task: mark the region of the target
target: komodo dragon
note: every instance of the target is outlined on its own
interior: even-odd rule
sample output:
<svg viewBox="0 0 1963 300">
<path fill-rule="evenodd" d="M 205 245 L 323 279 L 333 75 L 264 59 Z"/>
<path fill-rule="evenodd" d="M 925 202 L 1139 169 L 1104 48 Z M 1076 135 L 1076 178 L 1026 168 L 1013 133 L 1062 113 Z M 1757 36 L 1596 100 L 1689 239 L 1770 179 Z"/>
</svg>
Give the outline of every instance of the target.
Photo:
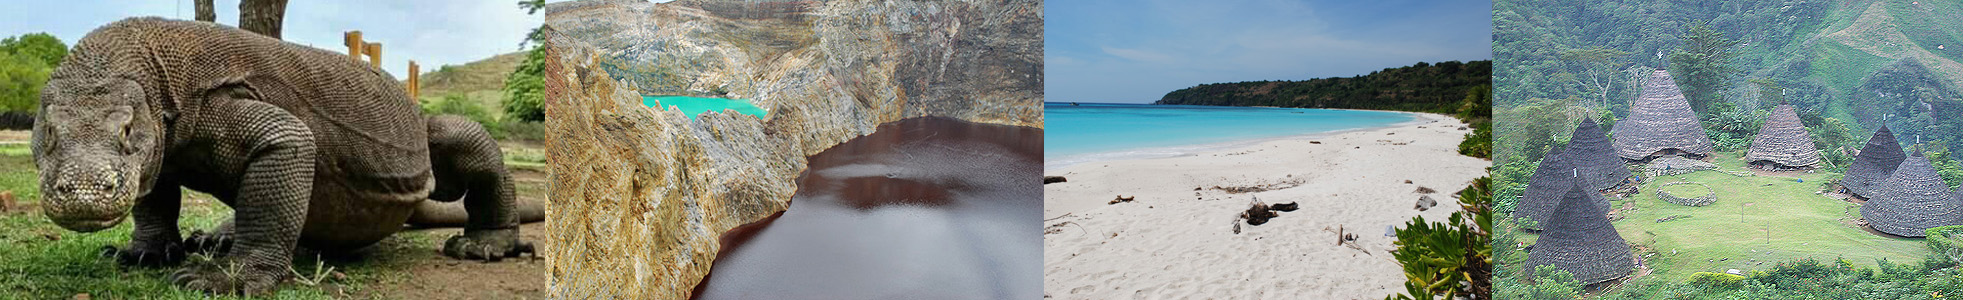
<svg viewBox="0 0 1963 300">
<path fill-rule="evenodd" d="M 217 293 L 263 294 L 287 278 L 296 245 L 335 253 L 369 246 L 402 229 L 424 199 L 447 202 L 462 201 L 469 217 L 463 234 L 449 238 L 442 252 L 457 258 L 494 260 L 531 251 L 530 243 L 519 240 L 515 193 L 496 144 L 478 124 L 454 116 L 424 118 L 393 77 L 345 55 L 289 43 L 223 25 L 148 17 L 124 19 L 101 27 L 84 36 L 51 75 L 42 95 L 31 146 L 39 171 L 44 213 L 58 225 L 81 233 L 111 228 L 132 214 L 136 225 L 129 245 L 104 251 L 124 265 L 165 265 L 181 263 L 188 253 L 210 252 L 213 260 L 188 264 L 170 277 L 185 288 Z M 208 233 L 196 232 L 182 239 L 178 226 L 182 187 L 208 193 L 235 210 L 233 217 Z"/>
</svg>

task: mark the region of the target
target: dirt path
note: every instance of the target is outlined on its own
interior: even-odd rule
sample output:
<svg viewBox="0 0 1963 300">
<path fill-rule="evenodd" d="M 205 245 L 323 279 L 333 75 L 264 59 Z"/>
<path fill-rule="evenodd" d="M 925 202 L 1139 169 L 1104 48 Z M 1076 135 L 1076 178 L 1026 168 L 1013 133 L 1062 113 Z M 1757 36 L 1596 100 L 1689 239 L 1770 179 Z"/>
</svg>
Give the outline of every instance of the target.
<svg viewBox="0 0 1963 300">
<path fill-rule="evenodd" d="M 367 295 L 351 295 L 355 298 L 421 299 L 545 299 L 546 268 L 544 260 L 531 257 L 515 258 L 500 262 L 490 263 L 451 259 L 435 253 L 440 247 L 440 241 L 452 235 L 459 234 L 461 229 L 446 229 L 415 230 L 435 238 L 438 243 L 430 245 L 429 256 L 413 260 L 406 269 L 405 276 L 373 285 Z M 523 238 L 534 243 L 543 252 L 547 236 L 543 222 L 523 225 L 520 230 Z"/>
<path fill-rule="evenodd" d="M 370 286 L 368 295 L 359 295 L 353 298 L 429 299 L 545 299 L 547 271 L 544 259 L 530 256 L 489 263 L 452 259 L 439 255 L 442 240 L 462 232 L 460 228 L 415 229 L 404 233 L 419 233 L 428 236 L 434 242 L 416 246 L 418 251 L 428 254 L 408 261 L 405 276 L 396 280 L 389 280 Z M 522 201 L 544 202 L 546 195 L 546 175 L 540 172 L 516 169 L 513 174 Z M 544 222 L 523 224 L 520 229 L 522 238 L 533 243 L 539 253 L 546 253 L 549 246 Z"/>
</svg>

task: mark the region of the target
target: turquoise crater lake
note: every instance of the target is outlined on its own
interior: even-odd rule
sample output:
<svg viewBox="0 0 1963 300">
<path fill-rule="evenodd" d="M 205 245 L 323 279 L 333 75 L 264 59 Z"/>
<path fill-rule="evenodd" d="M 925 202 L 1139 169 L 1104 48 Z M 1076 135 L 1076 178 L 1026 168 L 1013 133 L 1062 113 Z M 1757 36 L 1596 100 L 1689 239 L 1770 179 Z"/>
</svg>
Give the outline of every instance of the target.
<svg viewBox="0 0 1963 300">
<path fill-rule="evenodd" d="M 1356 130 L 1386 127 L 1417 120 L 1415 116 L 1409 113 L 1377 111 L 1251 107 L 1045 102 L 1045 170 L 1086 162 L 1182 156 L 1202 151 L 1244 146 L 1272 139 L 1328 134 Z"/>
<path fill-rule="evenodd" d="M 681 111 L 690 119 L 694 119 L 700 114 L 713 111 L 718 112 L 728 110 L 733 110 L 737 112 L 763 118 L 768 112 L 743 100 L 737 99 L 713 98 L 682 96 L 643 96 L 643 104 L 658 109 L 677 109 Z"/>
</svg>

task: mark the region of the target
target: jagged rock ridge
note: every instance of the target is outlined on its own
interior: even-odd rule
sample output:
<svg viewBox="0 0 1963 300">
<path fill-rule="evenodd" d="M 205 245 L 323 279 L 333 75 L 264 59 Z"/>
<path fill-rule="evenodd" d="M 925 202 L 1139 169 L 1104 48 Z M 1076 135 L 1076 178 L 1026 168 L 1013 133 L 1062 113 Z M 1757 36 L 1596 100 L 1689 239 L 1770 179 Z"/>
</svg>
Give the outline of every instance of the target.
<svg viewBox="0 0 1963 300">
<path fill-rule="evenodd" d="M 547 223 L 556 246 L 546 255 L 550 271 L 550 293 L 555 298 L 686 298 L 710 267 L 723 232 L 785 209 L 807 157 L 852 138 L 870 133 L 877 125 L 909 117 L 942 116 L 976 122 L 1042 127 L 1042 2 L 1018 1 L 883 1 L 783 2 L 686 1 L 658 4 L 630 1 L 583 1 L 547 5 L 546 111 L 553 185 Z M 676 111 L 657 111 L 642 105 L 640 95 L 692 95 L 745 99 L 769 112 L 765 119 L 743 114 L 708 113 L 692 121 Z"/>
</svg>

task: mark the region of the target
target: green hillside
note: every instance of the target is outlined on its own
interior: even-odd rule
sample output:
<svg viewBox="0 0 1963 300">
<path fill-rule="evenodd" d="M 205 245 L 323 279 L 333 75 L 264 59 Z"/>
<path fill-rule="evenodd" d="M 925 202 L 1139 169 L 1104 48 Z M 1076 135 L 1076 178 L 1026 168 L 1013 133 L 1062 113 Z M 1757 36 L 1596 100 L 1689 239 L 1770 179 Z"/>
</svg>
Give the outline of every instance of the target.
<svg viewBox="0 0 1963 300">
<path fill-rule="evenodd" d="M 1859 208 L 1818 195 L 1880 124 L 1887 124 L 1902 142 L 1930 152 L 1938 170 L 1952 187 L 1963 182 L 1963 166 L 1942 153 L 1963 145 L 1963 101 L 1963 17 L 1963 2 L 1915 0 L 1568 1 L 1502 0 L 1494 3 L 1495 188 L 1496 210 L 1508 215 L 1544 153 L 1565 143 L 1574 123 L 1587 116 L 1611 125 L 1628 114 L 1628 103 L 1640 92 L 1635 81 L 1653 69 L 1668 69 L 1690 98 L 1719 153 L 1713 161 L 1735 172 L 1743 165 L 1739 158 L 1773 105 L 1793 104 L 1828 162 L 1815 172 L 1793 174 L 1805 183 L 1770 177 L 1742 177 L 1712 172 L 1654 179 L 1640 188 L 1644 193 L 1615 201 L 1623 219 L 1614 224 L 1650 266 L 1631 281 L 1583 290 L 1521 281 L 1518 262 L 1525 254 L 1514 242 L 1531 243 L 1534 236 L 1501 224 L 1496 266 L 1496 285 L 1531 291 L 1540 299 L 1549 294 L 1621 299 L 1743 299 L 1805 297 L 1834 298 L 1940 298 L 1962 292 L 1957 262 L 1930 255 L 1923 240 L 1878 237 L 1847 224 L 1846 213 Z M 1721 200 L 1711 207 L 1679 207 L 1654 199 L 1658 183 L 1681 180 L 1712 184 Z M 1693 278 L 1694 272 L 1723 272 L 1729 268 L 1747 272 L 1741 282 Z M 1687 91 L 1698 81 L 1714 82 L 1710 96 L 1693 95 Z M 1716 31 L 1717 39 L 1695 39 L 1698 27 Z M 1717 55 L 1691 50 L 1716 45 Z"/>
<path fill-rule="evenodd" d="M 477 103 L 490 112 L 501 112 L 502 87 L 506 78 L 523 60 L 526 52 L 520 51 L 500 55 L 459 65 L 440 66 L 421 74 L 421 90 L 420 101 L 428 103 L 450 95 L 461 95 Z"/>
</svg>

